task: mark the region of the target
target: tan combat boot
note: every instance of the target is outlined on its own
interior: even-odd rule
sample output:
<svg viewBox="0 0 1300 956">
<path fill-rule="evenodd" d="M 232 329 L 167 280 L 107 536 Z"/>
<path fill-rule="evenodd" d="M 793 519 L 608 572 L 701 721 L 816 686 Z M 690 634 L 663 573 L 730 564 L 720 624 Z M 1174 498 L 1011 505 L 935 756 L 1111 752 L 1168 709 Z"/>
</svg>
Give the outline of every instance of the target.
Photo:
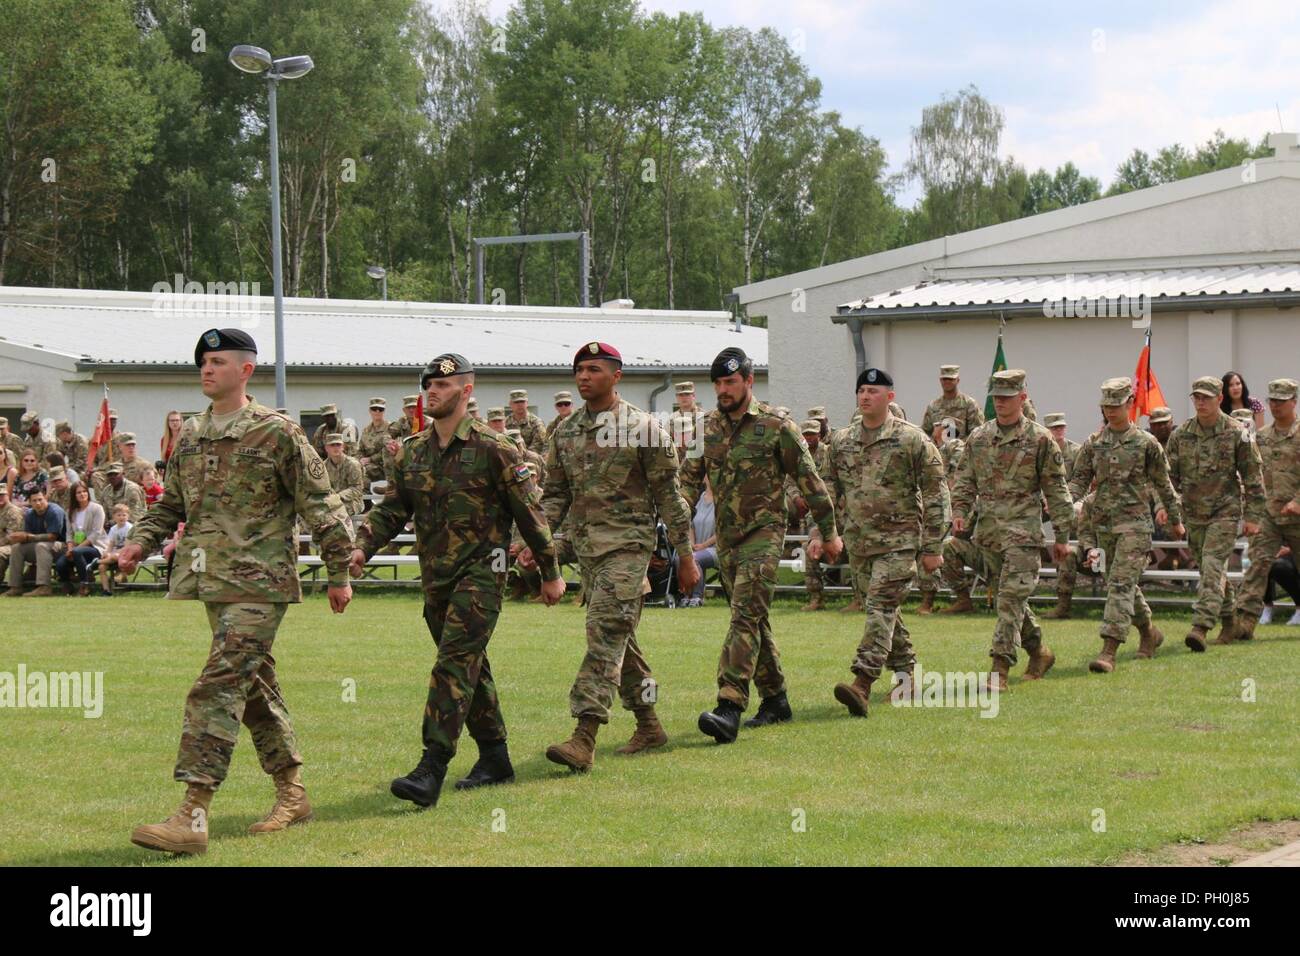
<svg viewBox="0 0 1300 956">
<path fill-rule="evenodd" d="M 860 613 L 865 610 L 856 592 L 850 604 L 840 609 L 840 613 Z"/>
<path fill-rule="evenodd" d="M 276 800 L 272 808 L 262 820 L 249 826 L 248 833 L 253 834 L 276 832 L 295 824 L 309 821 L 313 817 L 310 803 L 300 778 L 300 768 L 295 766 L 277 772 L 274 776 L 276 791 Z"/>
<path fill-rule="evenodd" d="M 922 592 L 921 602 L 917 609 L 916 613 L 922 615 L 929 615 L 933 613 L 933 607 L 936 592 L 928 590 Z"/>
<path fill-rule="evenodd" d="M 1253 616 L 1245 615 L 1239 615 L 1237 618 L 1237 629 L 1236 640 L 1241 641 L 1248 641 L 1254 638 L 1255 634 L 1255 630 L 1258 623 L 1258 618 Z"/>
<path fill-rule="evenodd" d="M 178 854 L 201 854 L 206 851 L 208 840 L 208 818 L 210 805 L 214 790 L 194 784 L 189 784 L 182 804 L 169 818 L 158 824 L 138 826 L 131 834 L 131 843 L 149 849 Z"/>
<path fill-rule="evenodd" d="M 1150 659 L 1154 657 L 1157 649 L 1164 643 L 1164 635 L 1152 621 L 1144 627 L 1139 628 L 1140 640 L 1139 649 L 1136 655 L 1136 659 Z"/>
<path fill-rule="evenodd" d="M 1054 664 L 1056 659 L 1054 653 L 1046 646 L 1041 644 L 1029 653 L 1029 663 L 1023 675 L 1023 680 L 1040 680 Z"/>
<path fill-rule="evenodd" d="M 990 674 L 987 682 L 988 690 L 1001 692 L 1008 690 L 1008 683 L 1009 663 L 1003 658 L 993 657 L 992 662 L 993 669 Z"/>
<path fill-rule="evenodd" d="M 852 716 L 867 717 L 870 691 L 874 679 L 856 673 L 853 684 L 843 683 L 837 684 L 834 690 L 834 695 L 837 701 L 846 706 Z"/>
<path fill-rule="evenodd" d="M 1220 633 L 1212 643 L 1222 646 L 1229 645 L 1240 639 L 1240 630 L 1235 619 L 1224 619 L 1221 623 Z"/>
<path fill-rule="evenodd" d="M 809 602 L 801 609 L 804 611 L 819 611 L 824 610 L 823 596 L 821 592 L 810 593 Z"/>
<path fill-rule="evenodd" d="M 1204 652 L 1207 648 L 1207 629 L 1200 626 L 1193 626 L 1189 631 L 1185 638 L 1185 643 L 1192 651 L 1197 653 Z"/>
<path fill-rule="evenodd" d="M 1089 664 L 1089 671 L 1096 673 L 1111 673 L 1115 669 L 1116 655 L 1120 645 L 1118 640 L 1111 638 L 1103 638 L 1103 649 L 1098 658 Z"/>
<path fill-rule="evenodd" d="M 601 723 L 595 716 L 583 716 L 578 719 L 578 723 L 570 739 L 564 743 L 551 745 L 546 751 L 546 758 L 553 762 L 567 766 L 572 770 L 582 772 L 590 770 L 594 763 L 594 754 L 595 740 Z"/>
<path fill-rule="evenodd" d="M 969 613 L 974 611 L 974 606 L 972 602 L 969 588 L 961 588 L 954 590 L 955 600 L 950 606 L 940 611 L 943 614 L 948 614 Z"/>
<path fill-rule="evenodd" d="M 636 728 L 630 740 L 624 745 L 616 749 L 615 753 L 628 755 L 663 746 L 668 742 L 668 737 L 658 719 L 653 706 L 635 708 Z"/>
<path fill-rule="evenodd" d="M 28 592 L 26 596 L 31 597 L 52 597 L 56 595 L 54 591 L 49 585 L 45 585 L 36 588 Z"/>
<path fill-rule="evenodd" d="M 1057 595 L 1057 605 L 1051 610 L 1042 615 L 1044 619 L 1051 619 L 1060 620 L 1067 619 L 1071 616 L 1072 600 L 1072 591 L 1066 590 L 1060 590 Z"/>
</svg>

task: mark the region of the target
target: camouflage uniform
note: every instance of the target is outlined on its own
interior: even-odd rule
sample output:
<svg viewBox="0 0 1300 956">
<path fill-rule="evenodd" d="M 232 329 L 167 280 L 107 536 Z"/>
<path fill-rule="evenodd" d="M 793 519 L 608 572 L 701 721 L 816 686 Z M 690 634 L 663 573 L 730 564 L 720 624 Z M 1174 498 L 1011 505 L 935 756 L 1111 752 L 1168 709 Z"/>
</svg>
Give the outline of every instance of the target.
<svg viewBox="0 0 1300 956">
<path fill-rule="evenodd" d="M 1199 589 L 1193 611 L 1192 626 L 1212 629 L 1221 618 L 1227 626 L 1235 620 L 1236 588 L 1227 577 L 1227 565 L 1235 547 L 1239 523 L 1243 516 L 1243 490 L 1246 521 L 1261 522 L 1265 512 L 1260 453 L 1247 432 L 1235 425 L 1230 417 L 1219 411 L 1214 425 L 1206 430 L 1194 416 L 1176 427 L 1166 446 L 1169 478 L 1181 497 L 1189 545 L 1199 568 Z"/>
<path fill-rule="evenodd" d="M 346 586 L 352 534 L 345 512 L 327 482 L 325 468 L 296 424 L 270 409 L 251 401 L 221 430 L 214 425 L 210 409 L 186 421 L 173 455 L 163 498 L 133 526 L 129 539 L 150 554 L 184 521 L 186 526 L 169 581 L 169 598 L 204 601 L 213 638 L 208 659 L 186 701 L 184 724 L 174 778 L 214 789 L 225 779 L 241 722 L 250 729 L 263 771 L 272 774 L 302 764 L 293 730 L 275 674 L 271 647 L 288 604 L 301 602 L 296 543 L 292 535 L 296 513 L 309 525 L 328 570 L 330 586 Z"/>
<path fill-rule="evenodd" d="M 364 479 L 367 491 L 371 483 L 384 480 L 384 459 L 387 442 L 390 438 L 389 423 L 384 422 L 377 426 L 371 421 L 361 432 L 358 443 L 358 458 L 368 458 L 369 462 L 364 467 Z"/>
<path fill-rule="evenodd" d="M 56 439 L 57 446 L 56 450 L 63 455 L 68 466 L 80 475 L 84 475 L 88 456 L 88 443 L 86 438 L 73 432 L 71 440 L 66 442 Z"/>
<path fill-rule="evenodd" d="M 137 455 L 122 461 L 124 478 L 143 487 L 143 475 L 146 470 L 154 467 L 153 463 Z"/>
<path fill-rule="evenodd" d="M 512 522 L 517 523 L 536 556 L 546 581 L 560 577 L 550 531 L 542 512 L 536 482 L 513 442 L 467 415 L 461 419 L 446 449 L 440 448 L 434 427 L 404 439 L 387 473 L 385 497 L 369 511 L 357 534 L 358 546 L 369 560 L 413 519 L 424 594 L 424 618 L 437 648 L 422 725 L 423 744 L 452 756 L 463 727 L 480 746 L 506 740 L 506 730 L 486 650 L 499 616 L 506 575 L 506 558 Z"/>
<path fill-rule="evenodd" d="M 952 400 L 941 396 L 930 402 L 925 411 L 921 427 L 926 436 L 932 436 L 934 428 L 948 420 L 954 426 L 955 432 L 949 438 L 965 439 L 975 428 L 984 423 L 983 411 L 973 398 L 960 392 Z"/>
<path fill-rule="evenodd" d="M 9 534 L 14 531 L 20 531 L 24 529 L 25 515 L 25 509 L 9 500 L 0 511 L 0 581 L 5 580 L 11 553 L 11 546 L 8 539 Z"/>
<path fill-rule="evenodd" d="M 47 467 L 46 456 L 57 451 L 57 443 L 53 440 L 44 438 L 40 432 L 35 438 L 25 432 L 21 437 L 20 445 L 15 453 L 19 461 L 28 450 L 35 452 L 39 466 L 43 470 Z"/>
<path fill-rule="evenodd" d="M 320 424 L 313 434 L 311 444 L 323 461 L 327 455 L 325 448 L 325 440 L 328 434 L 339 433 L 344 437 L 344 447 L 345 455 L 355 458 L 359 455 L 358 443 L 353 436 L 354 432 L 350 429 L 345 429 L 341 419 L 336 418 L 336 425 L 332 427 L 325 423 Z"/>
<path fill-rule="evenodd" d="M 966 444 L 961 438 L 946 439 L 938 449 L 944 471 L 945 485 L 950 494 L 955 479 L 958 462 Z M 918 588 L 928 604 L 932 602 L 942 580 L 943 568 L 929 574 L 925 573 L 918 556 L 916 571 Z M 943 553 L 943 544 L 941 540 L 940 553 Z"/>
<path fill-rule="evenodd" d="M 657 684 L 634 636 L 642 608 L 643 585 L 656 539 L 656 514 L 667 524 L 669 543 L 681 553 L 691 553 L 691 516 L 679 489 L 677 458 L 669 435 L 656 420 L 620 398 L 608 412 L 594 413 L 584 404 L 559 424 L 548 444 L 543 504 L 549 523 L 558 528 L 571 518 L 572 545 L 580 564 L 584 592 L 587 596 L 586 631 L 587 649 L 570 694 L 570 711 L 575 718 L 592 717 L 607 724 L 615 687 L 626 710 L 656 702 Z"/>
<path fill-rule="evenodd" d="M 1293 557 L 1300 555 L 1300 515 L 1284 515 L 1281 510 L 1292 502 L 1300 505 L 1300 419 L 1284 432 L 1275 421 L 1256 432 L 1256 444 L 1261 460 L 1263 482 L 1265 489 L 1265 512 L 1260 520 L 1260 531 L 1250 542 L 1251 562 L 1238 600 L 1239 620 L 1251 632 L 1259 619 L 1271 566 L 1279 549 L 1284 545 L 1290 547 Z M 1279 379 L 1269 383 L 1269 398 L 1284 401 L 1296 398 L 1299 387 L 1294 379 Z"/>
<path fill-rule="evenodd" d="M 805 547 L 805 587 L 810 597 L 820 597 L 824 590 L 824 573 L 820 559 L 807 556 Z M 815 451 L 811 452 L 818 475 L 826 482 L 829 468 L 831 447 L 829 440 L 820 441 Z M 809 511 L 804 517 L 802 532 L 811 537 L 817 523 Z M 791 481 L 788 475 L 786 481 Z"/>
<path fill-rule="evenodd" d="M 895 671 L 911 671 L 916 658 L 898 608 L 909 588 L 920 555 L 939 555 L 949 516 L 949 494 L 938 449 L 917 427 L 888 415 L 880 428 L 868 429 L 864 423 L 837 430 L 832 436 L 826 482 L 834 491 L 836 501 L 843 501 L 846 540 L 853 541 L 849 557 L 853 572 L 867 595 L 865 630 L 850 670 L 875 680 L 884 665 Z"/>
<path fill-rule="evenodd" d="M 1048 502 L 1056 543 L 1067 544 L 1072 524 L 1072 501 L 1066 487 L 1063 457 L 1048 429 L 1022 418 L 1012 426 L 1003 426 L 994 418 L 975 430 L 967 440 L 952 494 L 952 518 L 968 518 L 978 496 L 981 510 L 972 541 L 982 550 L 991 587 L 996 580 L 998 616 L 990 656 L 1015 665 L 1017 644 L 1033 656 L 1041 645 L 1041 631 L 1028 601 L 1038 581 L 1044 539 L 1041 516 L 1043 498 Z M 1010 369 L 994 376 L 989 385 L 994 394 L 1018 394 L 1023 390 L 1024 372 Z"/>
<path fill-rule="evenodd" d="M 512 412 L 507 414 L 507 428 L 518 428 L 528 449 L 540 453 L 545 451 L 547 446 L 547 430 L 546 426 L 539 417 L 531 412 L 528 412 L 524 421 L 520 422 L 514 416 Z"/>
<path fill-rule="evenodd" d="M 365 497 L 364 471 L 358 460 L 345 453 L 337 464 L 327 456 L 324 460 L 329 481 L 331 487 L 339 497 L 349 515 L 359 514 L 364 511 Z"/>
<path fill-rule="evenodd" d="M 1153 529 L 1150 501 L 1158 494 L 1173 525 L 1181 524 L 1181 502 L 1169 479 L 1166 456 L 1155 437 L 1131 424 L 1121 433 L 1104 426 L 1081 445 L 1069 485 L 1072 495 L 1082 498 L 1095 480 L 1097 484 L 1093 512 L 1096 546 L 1104 554 L 1107 598 L 1100 635 L 1124 643 L 1131 623 L 1143 627 L 1143 623 L 1135 614 L 1136 595 L 1147 561 Z M 1133 391 L 1128 379 L 1112 379 L 1103 386 L 1103 403 L 1124 404 Z"/>
<path fill-rule="evenodd" d="M 115 506 L 120 503 L 124 503 L 129 507 L 131 523 L 138 522 L 144 515 L 147 509 L 146 498 L 141 486 L 125 478 L 120 488 L 114 489 L 106 474 L 103 483 L 96 491 L 96 500 L 103 506 L 106 516 L 111 515 Z M 173 483 L 169 474 L 168 487 Z M 114 463 L 114 467 L 120 467 L 120 463 Z"/>
<path fill-rule="evenodd" d="M 738 423 L 716 408 L 704 417 L 703 455 L 687 459 L 681 470 L 684 495 L 692 509 L 699 497 L 706 474 L 712 486 L 716 507 L 719 572 L 731 604 L 731 622 L 718 665 L 719 702 L 727 701 L 746 709 L 751 677 L 764 699 L 785 691 L 785 681 L 768 617 L 783 546 L 786 517 L 782 476 L 792 476 L 824 539 L 836 537 L 835 508 L 797 427 L 790 419 L 781 417 L 768 405 L 753 399 Z"/>
<path fill-rule="evenodd" d="M 1077 580 L 1078 560 L 1073 549 L 1065 561 L 1059 563 L 1057 567 L 1057 592 L 1059 601 L 1066 601 L 1072 596 Z M 1074 464 L 1080 447 L 1079 443 L 1066 438 L 1062 450 L 1065 467 L 1065 475 L 1067 483 L 1073 478 Z M 1050 413 L 1045 420 L 1045 426 L 1050 429 L 1058 425 L 1066 425 L 1065 416 L 1061 413 Z"/>
</svg>

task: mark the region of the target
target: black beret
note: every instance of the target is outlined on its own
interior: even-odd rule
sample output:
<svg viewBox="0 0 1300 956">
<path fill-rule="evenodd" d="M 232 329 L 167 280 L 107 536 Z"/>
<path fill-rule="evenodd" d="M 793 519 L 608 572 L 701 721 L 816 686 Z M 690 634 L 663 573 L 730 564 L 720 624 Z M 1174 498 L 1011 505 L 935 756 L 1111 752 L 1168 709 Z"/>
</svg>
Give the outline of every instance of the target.
<svg viewBox="0 0 1300 956">
<path fill-rule="evenodd" d="M 714 359 L 710 369 L 710 378 L 713 382 L 720 378 L 737 373 L 743 376 L 752 375 L 753 365 L 752 361 L 741 348 L 730 347 L 721 351 Z"/>
<path fill-rule="evenodd" d="M 473 372 L 473 366 L 465 357 L 457 353 L 443 353 L 430 361 L 423 371 L 420 379 L 421 389 L 427 388 L 427 384 L 431 379 L 442 378 Z"/>
<path fill-rule="evenodd" d="M 237 350 L 257 353 L 257 347 L 252 337 L 241 329 L 234 328 L 218 329 L 206 330 L 200 337 L 194 353 L 196 366 L 201 366 L 203 355 L 208 352 Z"/>
<path fill-rule="evenodd" d="M 867 385 L 879 386 L 892 388 L 894 384 L 892 377 L 884 370 L 872 367 L 864 370 L 858 376 L 855 389 Z"/>
</svg>

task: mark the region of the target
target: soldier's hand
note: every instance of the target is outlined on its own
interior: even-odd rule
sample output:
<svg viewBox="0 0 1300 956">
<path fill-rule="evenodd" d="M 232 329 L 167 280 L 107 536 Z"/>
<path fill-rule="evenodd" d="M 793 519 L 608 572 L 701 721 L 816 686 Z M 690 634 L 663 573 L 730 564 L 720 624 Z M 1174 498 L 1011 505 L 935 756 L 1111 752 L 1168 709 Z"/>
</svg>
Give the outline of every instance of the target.
<svg viewBox="0 0 1300 956">
<path fill-rule="evenodd" d="M 548 606 L 552 606 L 558 603 L 564 595 L 566 591 L 566 584 L 562 577 L 551 581 L 543 581 L 541 585 L 541 592 L 544 603 Z"/>
<path fill-rule="evenodd" d="M 364 571 L 364 566 L 366 562 L 365 556 L 363 550 L 359 549 L 355 549 L 351 552 L 348 570 L 351 577 L 356 578 L 362 578 Z"/>
<path fill-rule="evenodd" d="M 533 570 L 537 565 L 531 547 L 525 547 L 517 553 L 516 560 L 517 564 L 526 570 Z"/>
<path fill-rule="evenodd" d="M 128 575 L 134 572 L 138 563 L 143 557 L 143 549 L 138 543 L 128 542 L 117 553 L 117 567 L 120 572 Z"/>
<path fill-rule="evenodd" d="M 1257 522 L 1243 521 L 1242 529 L 1245 536 L 1249 537 L 1258 534 L 1261 526 Z"/>
<path fill-rule="evenodd" d="M 1180 540 L 1186 536 L 1186 527 L 1181 523 L 1172 526 L 1171 530 Z"/>
<path fill-rule="evenodd" d="M 924 571 L 928 574 L 932 574 L 943 566 L 944 561 L 941 555 L 922 555 L 921 560 L 921 564 Z"/>
<path fill-rule="evenodd" d="M 686 592 L 692 591 L 700 580 L 700 570 L 692 552 L 678 552 L 678 579 L 682 590 Z"/>
<path fill-rule="evenodd" d="M 1281 513 L 1283 514 L 1295 516 L 1300 516 L 1300 501 L 1295 500 L 1291 500 L 1281 509 Z"/>
<path fill-rule="evenodd" d="M 966 530 L 966 523 L 963 517 L 956 516 L 952 518 L 952 529 L 954 533 L 964 533 Z"/>
<path fill-rule="evenodd" d="M 826 558 L 827 562 L 833 564 L 837 562 L 842 551 L 843 547 L 843 542 L 841 537 L 837 534 L 834 538 L 823 542 L 822 551 Z"/>
<path fill-rule="evenodd" d="M 342 614 L 352 599 L 352 586 L 349 584 L 341 586 L 329 586 L 327 590 L 328 597 L 331 610 L 335 613 Z"/>
<path fill-rule="evenodd" d="M 794 504 L 797 516 L 800 518 L 804 517 L 808 512 L 809 508 L 805 499 L 801 496 L 796 496 L 794 499 Z"/>
<path fill-rule="evenodd" d="M 1158 525 L 1165 525 L 1168 521 L 1168 514 L 1166 509 L 1162 508 L 1158 508 L 1155 514 L 1155 523 Z"/>
<path fill-rule="evenodd" d="M 814 539 L 809 541 L 808 545 L 805 551 L 807 558 L 814 560 L 820 560 L 822 556 L 823 550 L 821 539 Z"/>
<path fill-rule="evenodd" d="M 1070 552 L 1070 548 L 1068 543 L 1056 543 L 1053 547 L 1053 554 L 1055 563 L 1058 568 L 1062 567 L 1068 559 Z"/>
<path fill-rule="evenodd" d="M 1101 553 L 1099 549 L 1094 548 L 1087 551 L 1087 564 L 1092 570 L 1096 571 L 1100 558 Z"/>
</svg>

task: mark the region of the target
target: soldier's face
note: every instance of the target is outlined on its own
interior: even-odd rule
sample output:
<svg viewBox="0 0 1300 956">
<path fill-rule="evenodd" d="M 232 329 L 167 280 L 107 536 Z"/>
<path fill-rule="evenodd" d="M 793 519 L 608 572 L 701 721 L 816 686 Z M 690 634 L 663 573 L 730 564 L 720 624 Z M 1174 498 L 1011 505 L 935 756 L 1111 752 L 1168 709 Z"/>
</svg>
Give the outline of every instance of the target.
<svg viewBox="0 0 1300 956">
<path fill-rule="evenodd" d="M 1122 405 L 1105 405 L 1101 406 L 1102 415 L 1107 425 L 1113 429 L 1120 430 L 1127 428 L 1129 421 L 1129 405 L 1126 403 Z"/>
<path fill-rule="evenodd" d="M 1270 398 L 1269 403 L 1271 415 L 1277 421 L 1289 423 L 1295 418 L 1297 399 L 1279 400 Z"/>
<path fill-rule="evenodd" d="M 524 420 L 527 416 L 527 399 L 513 401 L 510 403 L 513 415 L 518 420 Z"/>
<path fill-rule="evenodd" d="M 600 403 L 612 393 L 622 376 L 621 367 L 610 361 L 597 359 L 579 361 L 575 370 L 575 384 L 584 401 Z"/>
<path fill-rule="evenodd" d="M 729 413 L 745 407 L 750 403 L 753 380 L 753 375 L 746 377 L 737 372 L 717 379 L 713 381 L 718 408 L 725 413 Z"/>
<path fill-rule="evenodd" d="M 888 406 L 894 397 L 895 393 L 887 387 L 878 385 L 864 384 L 858 388 L 856 395 L 858 407 L 865 419 L 876 420 L 888 413 Z"/>
<path fill-rule="evenodd" d="M 940 378 L 941 389 L 946 396 L 956 393 L 959 378 Z"/>
<path fill-rule="evenodd" d="M 1013 422 L 1021 416 L 1026 394 L 1022 392 L 1017 395 L 1001 396 L 993 395 L 993 400 L 996 417 L 1001 421 L 1005 423 Z"/>
<path fill-rule="evenodd" d="M 689 412 L 694 409 L 696 403 L 694 393 L 683 393 L 678 396 L 679 410 Z"/>
<path fill-rule="evenodd" d="M 425 412 L 436 419 L 444 419 L 456 413 L 462 401 L 468 399 L 469 390 L 462 376 L 454 376 L 446 378 L 433 378 L 429 380 L 425 393 Z"/>
<path fill-rule="evenodd" d="M 1150 427 L 1151 434 L 1163 443 L 1169 436 L 1172 433 L 1173 425 L 1172 421 L 1162 421 L 1164 422 L 1152 423 Z"/>
<path fill-rule="evenodd" d="M 803 436 L 809 448 L 809 450 L 815 452 L 818 447 L 820 438 L 819 434 L 813 433 L 805 433 Z"/>
<path fill-rule="evenodd" d="M 236 393 L 241 385 L 252 374 L 253 364 L 239 361 L 243 353 L 233 351 L 205 352 L 200 370 L 202 390 L 205 396 L 211 399 L 219 399 Z M 113 419 L 114 428 L 117 422 Z"/>
<path fill-rule="evenodd" d="M 326 450 L 329 458 L 336 463 L 340 461 L 343 455 L 344 450 L 344 446 L 336 443 L 327 445 Z"/>
<path fill-rule="evenodd" d="M 384 409 L 380 408 L 370 408 L 370 414 L 372 423 L 378 425 L 382 423 L 384 418 Z"/>
<path fill-rule="evenodd" d="M 556 415 L 561 418 L 566 417 L 571 413 L 571 402 L 559 402 L 555 404 Z"/>
<path fill-rule="evenodd" d="M 488 420 L 488 426 L 493 430 L 504 435 L 505 429 L 505 424 L 504 420 L 498 419 Z"/>
<path fill-rule="evenodd" d="M 1066 434 L 1067 426 L 1063 425 L 1057 425 L 1059 426 L 1054 426 L 1049 429 L 1057 443 L 1061 445 L 1064 443 Z"/>
<path fill-rule="evenodd" d="M 1204 419 L 1213 417 L 1217 414 L 1219 407 L 1219 400 L 1217 397 L 1199 394 L 1194 394 L 1192 397 L 1194 407 L 1198 418 Z"/>
</svg>

